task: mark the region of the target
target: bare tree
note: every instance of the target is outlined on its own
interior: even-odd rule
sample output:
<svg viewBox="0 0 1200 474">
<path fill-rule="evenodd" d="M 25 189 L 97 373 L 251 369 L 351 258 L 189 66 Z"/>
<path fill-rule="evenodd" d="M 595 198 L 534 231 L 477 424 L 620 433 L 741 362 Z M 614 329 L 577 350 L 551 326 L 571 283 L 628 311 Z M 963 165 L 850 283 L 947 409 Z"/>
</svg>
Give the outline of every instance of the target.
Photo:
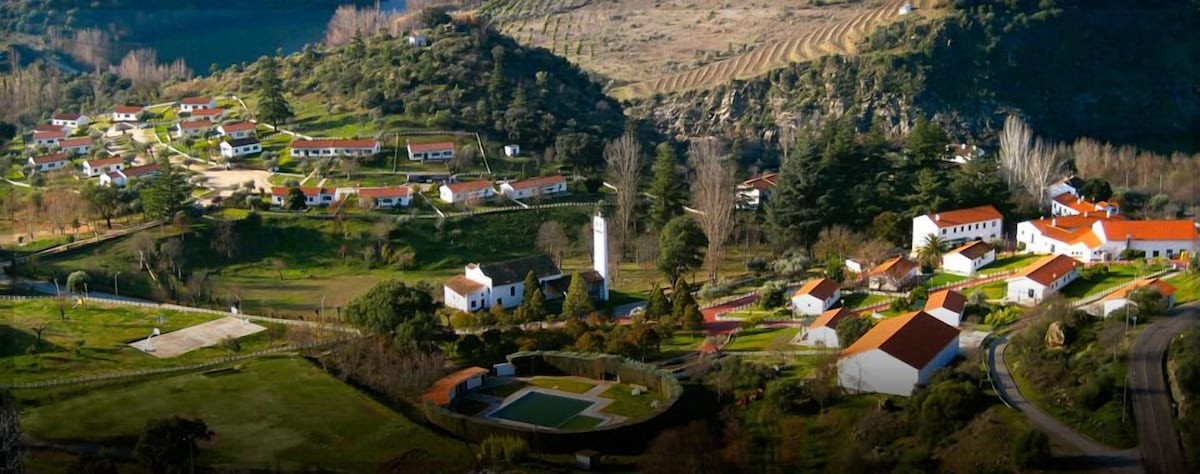
<svg viewBox="0 0 1200 474">
<path fill-rule="evenodd" d="M 551 256 L 558 264 L 562 265 L 562 259 L 570 245 L 569 240 L 562 227 L 557 221 L 547 221 L 540 226 L 536 241 L 536 245 L 539 250 Z"/>
<path fill-rule="evenodd" d="M 346 157 L 338 161 L 340 165 L 341 170 L 345 173 L 347 181 L 351 179 L 353 173 L 358 170 L 359 164 L 354 158 Z"/>
<path fill-rule="evenodd" d="M 843 259 L 850 256 L 859 245 L 866 240 L 865 236 L 842 225 L 835 225 L 821 230 L 817 241 L 813 248 L 813 256 L 819 263 L 823 263 L 831 258 Z"/>
<path fill-rule="evenodd" d="M 451 172 L 461 172 L 469 170 L 474 167 L 479 157 L 479 150 L 477 146 L 470 145 L 459 148 L 451 159 L 447 164 L 447 166 Z"/>
<path fill-rule="evenodd" d="M 781 124 L 778 130 L 778 143 L 781 155 L 781 166 L 786 163 L 790 154 L 791 150 L 795 147 L 797 139 L 797 130 L 795 126 L 791 124 Z"/>
<path fill-rule="evenodd" d="M 638 193 L 637 186 L 641 176 L 642 160 L 642 149 L 633 133 L 628 133 L 608 143 L 604 151 L 604 156 L 607 166 L 607 178 L 616 189 L 616 208 L 614 218 L 614 225 L 611 233 L 615 242 L 616 253 L 623 253 L 631 236 L 634 212 L 638 202 Z"/>
<path fill-rule="evenodd" d="M 1029 126 L 1019 118 L 1009 115 L 1006 120 L 1000 138 L 1001 145 L 999 155 L 1001 168 L 1011 187 L 1023 189 L 1029 196 L 1037 201 L 1039 206 L 1045 206 L 1046 190 L 1053 181 L 1061 176 L 1066 170 L 1065 154 L 1062 148 L 1047 143 L 1035 137 Z"/>
<path fill-rule="evenodd" d="M 694 139 L 689 146 L 689 161 L 695 174 L 692 184 L 692 206 L 700 212 L 696 219 L 708 240 L 705 264 L 709 282 L 715 282 L 717 278 L 717 271 L 723 256 L 724 246 L 730 235 L 734 226 L 734 211 L 736 200 L 734 189 L 736 185 L 733 163 L 724 156 L 722 144 L 715 138 Z"/>
<path fill-rule="evenodd" d="M 337 8 L 327 27 L 324 41 L 327 46 L 338 46 L 349 42 L 357 35 L 368 37 L 383 31 L 392 32 L 392 15 L 373 7 L 360 9 L 353 5 L 344 5 Z"/>
<path fill-rule="evenodd" d="M 157 88 L 160 84 L 173 77 L 190 77 L 192 73 L 181 58 L 169 64 L 158 64 L 156 51 L 152 49 L 138 49 L 129 52 L 122 59 L 119 65 L 114 68 L 114 72 L 120 76 L 131 80 L 135 89 L 144 90 L 152 90 Z"/>
<path fill-rule="evenodd" d="M 214 223 L 213 236 L 210 244 L 212 249 L 227 259 L 232 259 L 237 251 L 237 243 L 236 234 L 232 222 L 222 219 L 217 219 Z"/>
</svg>

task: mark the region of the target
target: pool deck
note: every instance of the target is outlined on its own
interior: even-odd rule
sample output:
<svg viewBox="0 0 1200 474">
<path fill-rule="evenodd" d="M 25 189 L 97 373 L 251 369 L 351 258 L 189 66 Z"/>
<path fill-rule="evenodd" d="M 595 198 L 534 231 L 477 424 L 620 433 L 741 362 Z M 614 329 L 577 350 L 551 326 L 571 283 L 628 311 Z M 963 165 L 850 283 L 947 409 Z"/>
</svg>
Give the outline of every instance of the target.
<svg viewBox="0 0 1200 474">
<path fill-rule="evenodd" d="M 556 428 L 493 417 L 492 414 L 530 392 L 539 392 L 562 397 L 589 401 L 593 404 L 576 414 L 597 418 L 603 420 L 596 428 L 624 422 L 627 417 L 600 412 L 604 408 L 613 403 L 613 399 L 599 396 L 618 383 L 614 381 L 605 381 L 581 377 L 566 376 L 557 378 L 580 381 L 596 385 L 585 393 L 576 393 L 533 385 L 526 386 L 506 397 L 497 397 L 473 391 L 466 398 L 486 403 L 490 406 L 475 415 L 505 424 L 540 430 L 560 430 Z M 520 382 L 527 382 L 537 377 L 492 377 L 484 387 L 491 387 Z"/>
</svg>

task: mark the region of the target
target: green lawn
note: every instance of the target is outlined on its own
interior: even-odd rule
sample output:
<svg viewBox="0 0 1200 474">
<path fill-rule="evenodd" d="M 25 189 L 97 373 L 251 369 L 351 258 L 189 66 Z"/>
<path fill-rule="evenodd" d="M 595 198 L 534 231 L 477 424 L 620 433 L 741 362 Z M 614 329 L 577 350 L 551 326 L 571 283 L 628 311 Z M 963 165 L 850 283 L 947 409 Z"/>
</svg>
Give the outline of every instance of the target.
<svg viewBox="0 0 1200 474">
<path fill-rule="evenodd" d="M 246 363 L 239 372 L 214 377 L 192 374 L 111 389 L 98 389 L 84 395 L 27 409 L 21 418 L 25 433 L 38 439 L 128 443 L 150 420 L 174 415 L 202 419 L 215 434 L 213 442 L 202 447 L 196 462 L 220 470 L 307 470 L 319 466 L 336 466 L 354 472 L 378 471 L 381 464 L 404 456 L 408 462 L 420 461 L 425 472 L 452 470 L 462 472 L 470 467 L 472 456 L 459 442 L 444 438 L 410 421 L 299 358 L 273 358 Z"/>
<path fill-rule="evenodd" d="M 770 351 L 795 349 L 796 346 L 791 345 L 791 341 L 801 330 L 797 327 L 774 329 L 753 329 L 743 330 L 736 334 L 730 344 L 724 347 L 724 351 Z"/>
<path fill-rule="evenodd" d="M 601 410 L 602 413 L 624 416 L 630 419 L 645 419 L 658 411 L 651 406 L 657 400 L 661 405 L 665 400 L 662 396 L 652 391 L 642 393 L 636 396 L 632 395 L 632 387 L 625 384 L 617 384 L 600 394 L 600 397 L 611 399 L 615 401 Z"/>
<path fill-rule="evenodd" d="M 584 381 L 559 377 L 545 377 L 539 376 L 528 380 L 527 384 L 539 387 L 553 389 L 573 393 L 581 394 L 595 388 L 596 384 Z"/>
<path fill-rule="evenodd" d="M 1176 287 L 1175 300 L 1175 304 L 1182 304 L 1194 301 L 1200 298 L 1200 274 L 1181 274 L 1166 280 L 1169 283 Z"/>
<path fill-rule="evenodd" d="M 990 300 L 1001 299 L 1006 296 L 1007 288 L 1007 283 L 1003 280 L 999 280 L 982 285 L 965 288 L 960 290 L 964 295 L 968 295 L 981 291 L 985 294 L 986 298 Z"/>
<path fill-rule="evenodd" d="M 998 273 L 1011 270 L 1018 270 L 1027 266 L 1031 263 L 1044 256 L 1043 255 L 1031 254 L 1020 254 L 1007 257 L 999 258 L 994 262 L 978 272 L 983 275 Z"/>
<path fill-rule="evenodd" d="M 870 306 L 886 301 L 891 298 L 889 296 L 870 294 L 864 293 L 843 294 L 842 302 L 845 307 L 853 309 Z"/>
<path fill-rule="evenodd" d="M 77 308 L 68 307 L 66 320 L 62 321 L 53 300 L 45 299 L 24 301 L 0 301 L 0 312 L 7 315 L 0 323 L 0 379 L 16 382 L 25 382 L 131 370 L 171 366 L 201 362 L 233 354 L 221 346 L 198 349 L 170 359 L 159 359 L 130 347 L 127 343 L 146 338 L 155 327 L 165 333 L 216 319 L 214 315 L 198 313 L 163 311 L 126 306 L 104 305 L 89 302 Z M 271 330 L 239 339 L 241 353 L 265 349 L 281 331 Z M 35 328 L 44 327 L 41 344 L 34 350 L 37 339 Z"/>
<path fill-rule="evenodd" d="M 1107 290 L 1122 284 L 1130 282 L 1153 271 L 1151 270 L 1139 271 L 1136 265 L 1112 265 L 1105 275 L 1092 279 L 1079 278 L 1065 287 L 1062 291 L 1063 295 L 1069 298 L 1080 298 Z"/>
<path fill-rule="evenodd" d="M 702 333 L 694 333 L 677 331 L 669 338 L 662 341 L 659 347 L 662 358 L 676 357 L 688 353 L 696 351 L 706 338 Z"/>
<path fill-rule="evenodd" d="M 963 281 L 967 279 L 967 277 L 948 273 L 944 273 L 938 272 L 931 278 L 927 282 L 930 287 L 937 287 Z"/>
</svg>

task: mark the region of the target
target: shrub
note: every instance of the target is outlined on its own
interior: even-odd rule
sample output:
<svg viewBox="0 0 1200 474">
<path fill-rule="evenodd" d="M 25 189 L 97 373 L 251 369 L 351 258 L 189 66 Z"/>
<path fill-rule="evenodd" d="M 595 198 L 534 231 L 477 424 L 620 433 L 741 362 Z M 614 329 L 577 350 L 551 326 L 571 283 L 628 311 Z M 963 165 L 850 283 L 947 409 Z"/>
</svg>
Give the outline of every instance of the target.
<svg viewBox="0 0 1200 474">
<path fill-rule="evenodd" d="M 773 270 L 783 276 L 794 276 L 804 271 L 808 264 L 808 258 L 801 255 L 791 255 L 775 260 L 772 264 Z"/>
<path fill-rule="evenodd" d="M 1050 445 L 1047 435 L 1040 431 L 1035 429 L 1029 428 L 1019 434 L 1013 447 L 1013 460 L 1019 468 L 1034 468 L 1044 466 L 1051 457 Z"/>
<path fill-rule="evenodd" d="M 232 352 L 239 352 L 241 349 L 240 342 L 236 338 L 230 337 L 225 337 L 220 343 L 222 347 Z"/>
<path fill-rule="evenodd" d="M 525 440 L 515 436 L 499 435 L 491 435 L 484 439 L 480 446 L 480 457 L 484 460 L 496 463 L 501 462 L 510 464 L 514 464 L 524 459 L 529 454 L 529 449 Z"/>
<path fill-rule="evenodd" d="M 1145 256 L 1145 251 L 1141 250 L 1131 249 L 1123 249 L 1119 255 L 1119 260 L 1132 260 L 1146 257 Z"/>
<path fill-rule="evenodd" d="M 1020 317 L 1021 313 L 1020 309 L 1013 307 L 1004 307 L 991 312 L 984 318 L 984 323 L 993 326 L 1002 326 L 1013 323 Z"/>
<path fill-rule="evenodd" d="M 787 300 L 783 284 L 775 282 L 769 282 L 762 287 L 759 291 L 760 298 L 759 303 L 762 308 L 767 309 L 779 308 L 787 305 Z"/>
<path fill-rule="evenodd" d="M 766 259 L 759 257 L 755 257 L 746 262 L 745 265 L 746 269 L 756 275 L 759 275 L 766 271 L 768 266 L 768 263 Z"/>
<path fill-rule="evenodd" d="M 698 292 L 698 296 L 702 299 L 709 300 L 729 295 L 732 290 L 731 285 L 724 281 L 720 281 L 715 283 L 705 283 Z"/>
</svg>

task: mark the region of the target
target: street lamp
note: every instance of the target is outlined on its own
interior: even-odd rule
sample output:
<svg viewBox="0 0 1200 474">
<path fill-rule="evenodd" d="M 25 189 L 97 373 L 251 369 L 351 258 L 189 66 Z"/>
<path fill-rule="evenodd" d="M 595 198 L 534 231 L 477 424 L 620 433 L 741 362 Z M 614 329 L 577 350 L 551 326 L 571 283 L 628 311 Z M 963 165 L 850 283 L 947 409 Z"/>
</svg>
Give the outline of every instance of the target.
<svg viewBox="0 0 1200 474">
<path fill-rule="evenodd" d="M 113 275 L 114 289 L 114 295 L 119 297 L 118 276 L 123 272 L 119 271 Z"/>
</svg>

